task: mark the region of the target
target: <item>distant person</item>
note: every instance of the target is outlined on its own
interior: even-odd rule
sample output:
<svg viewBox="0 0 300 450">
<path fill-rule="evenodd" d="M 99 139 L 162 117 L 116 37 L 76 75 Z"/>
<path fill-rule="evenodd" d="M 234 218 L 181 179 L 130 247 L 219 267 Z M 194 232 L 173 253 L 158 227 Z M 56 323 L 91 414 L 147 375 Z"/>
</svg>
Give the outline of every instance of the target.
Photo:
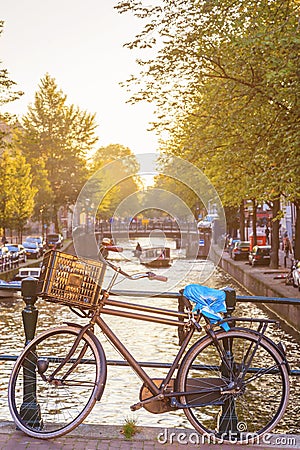
<svg viewBox="0 0 300 450">
<path fill-rule="evenodd" d="M 99 253 L 100 259 L 107 259 L 109 252 L 108 246 L 109 248 L 112 244 L 111 240 L 108 238 L 104 238 L 101 243 L 99 250 Z"/>
<path fill-rule="evenodd" d="M 112 239 L 108 238 L 103 238 L 100 246 L 98 256 L 99 254 L 99 259 L 103 261 L 103 258 L 105 261 L 108 257 L 110 251 L 113 252 L 123 252 L 123 248 L 115 245 Z"/>
<path fill-rule="evenodd" d="M 142 253 L 142 248 L 139 242 L 138 242 L 135 249 L 133 253 L 135 254 L 133 255 L 139 258 Z"/>
<path fill-rule="evenodd" d="M 159 259 L 165 259 L 166 255 L 165 254 L 165 250 L 163 250 L 159 257 Z"/>
<path fill-rule="evenodd" d="M 270 231 L 267 225 L 266 224 L 265 232 L 266 238 L 266 242 L 268 246 L 269 244 L 270 240 L 269 242 Z"/>
<path fill-rule="evenodd" d="M 287 267 L 287 260 L 289 257 L 290 252 L 292 255 L 293 251 L 293 250 L 291 242 L 287 233 L 287 231 L 284 235 L 283 242 L 284 260 L 284 267 Z"/>
</svg>

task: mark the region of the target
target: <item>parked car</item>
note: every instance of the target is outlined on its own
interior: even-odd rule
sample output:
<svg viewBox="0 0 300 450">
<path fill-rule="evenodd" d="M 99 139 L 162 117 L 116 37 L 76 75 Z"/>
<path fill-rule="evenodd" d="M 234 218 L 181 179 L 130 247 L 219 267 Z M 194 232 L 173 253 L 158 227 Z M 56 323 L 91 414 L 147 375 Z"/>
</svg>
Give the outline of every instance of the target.
<svg viewBox="0 0 300 450">
<path fill-rule="evenodd" d="M 12 256 L 12 260 L 15 262 L 19 263 L 22 262 L 26 262 L 27 257 L 26 256 L 26 252 L 24 246 L 20 244 L 7 244 L 7 248 L 8 248 Z"/>
<path fill-rule="evenodd" d="M 197 227 L 200 228 L 212 228 L 214 220 L 215 220 L 219 218 L 218 214 L 208 214 L 210 215 L 206 215 L 203 219 L 198 222 Z"/>
<path fill-rule="evenodd" d="M 232 259 L 236 260 L 241 259 L 248 259 L 248 257 L 250 249 L 250 242 L 246 241 L 236 241 L 233 248 L 231 254 Z"/>
<path fill-rule="evenodd" d="M 48 234 L 46 238 L 46 240 L 47 248 L 51 249 L 52 248 L 58 249 L 62 247 L 63 242 L 63 238 L 61 234 L 57 233 L 52 233 L 54 234 Z"/>
<path fill-rule="evenodd" d="M 0 247 L 0 270 L 4 271 L 10 269 L 12 265 L 12 256 L 7 246 L 4 246 Z"/>
<path fill-rule="evenodd" d="M 37 242 L 32 242 L 26 241 L 23 243 L 24 249 L 25 247 L 26 256 L 29 258 L 33 258 L 37 259 L 43 255 L 43 251 L 42 250 L 39 246 Z"/>
<path fill-rule="evenodd" d="M 254 266 L 257 265 L 269 265 L 270 263 L 270 258 L 271 246 L 260 246 L 256 245 L 258 246 L 254 246 L 252 250 L 249 254 L 249 261 L 250 265 Z"/>
<path fill-rule="evenodd" d="M 291 270 L 292 285 L 300 291 L 300 261 L 296 261 L 298 260 L 294 261 L 292 265 Z"/>
<path fill-rule="evenodd" d="M 27 242 L 37 242 L 39 246 L 43 253 L 46 249 L 46 242 L 43 238 L 42 236 L 28 236 L 26 239 Z"/>
</svg>

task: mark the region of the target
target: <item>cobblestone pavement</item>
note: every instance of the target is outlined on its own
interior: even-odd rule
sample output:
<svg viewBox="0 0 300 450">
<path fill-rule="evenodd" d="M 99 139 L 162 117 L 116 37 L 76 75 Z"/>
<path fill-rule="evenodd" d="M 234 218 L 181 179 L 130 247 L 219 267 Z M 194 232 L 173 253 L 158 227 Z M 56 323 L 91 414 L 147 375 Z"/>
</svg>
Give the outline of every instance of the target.
<svg viewBox="0 0 300 450">
<path fill-rule="evenodd" d="M 167 429 L 152 427 L 141 427 L 132 440 L 126 440 L 121 432 L 121 426 L 81 425 L 74 431 L 65 436 L 51 440 L 43 440 L 31 438 L 21 432 L 16 430 L 14 425 L 10 422 L 2 422 L 0 425 L 0 450 L 17 450 L 21 449 L 40 450 L 119 450 L 161 450 L 194 449 L 201 448 L 201 450 L 232 450 L 235 448 L 238 450 L 250 449 L 248 450 L 261 449 L 287 449 L 291 450 L 300 448 L 300 436 L 292 435 L 267 435 L 260 444 L 239 445 L 235 447 L 234 443 L 230 445 L 227 444 L 201 443 L 201 436 L 196 433 L 192 430 L 180 429 Z"/>
</svg>

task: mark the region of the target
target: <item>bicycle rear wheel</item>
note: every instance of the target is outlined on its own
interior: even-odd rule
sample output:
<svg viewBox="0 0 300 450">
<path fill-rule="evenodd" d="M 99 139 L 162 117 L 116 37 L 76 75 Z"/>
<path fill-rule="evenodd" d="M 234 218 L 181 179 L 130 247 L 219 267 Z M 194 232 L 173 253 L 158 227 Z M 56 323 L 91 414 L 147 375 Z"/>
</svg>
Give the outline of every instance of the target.
<svg viewBox="0 0 300 450">
<path fill-rule="evenodd" d="M 89 331 L 84 333 L 71 359 L 60 368 L 63 359 L 67 356 L 82 328 L 74 326 L 62 326 L 47 331 L 39 335 L 27 345 L 17 360 L 12 372 L 9 383 L 8 396 L 10 412 L 18 428 L 30 436 L 45 439 L 56 437 L 66 434 L 80 424 L 90 412 L 96 401 L 100 399 L 105 386 L 106 376 L 106 361 L 103 349 L 97 338 Z"/>
<path fill-rule="evenodd" d="M 193 345 L 186 355 L 179 370 L 177 380 L 177 387 L 180 392 L 191 392 L 191 394 L 180 396 L 180 402 L 189 406 L 184 411 L 189 421 L 198 432 L 212 436 L 218 441 L 231 442 L 249 442 L 274 428 L 283 415 L 287 405 L 289 393 L 289 378 L 285 359 L 274 343 L 260 335 L 240 329 L 235 329 L 228 332 L 221 331 L 216 334 L 220 347 L 226 351 L 228 356 L 228 365 L 222 363 L 220 355 L 212 339 L 208 335 Z"/>
</svg>

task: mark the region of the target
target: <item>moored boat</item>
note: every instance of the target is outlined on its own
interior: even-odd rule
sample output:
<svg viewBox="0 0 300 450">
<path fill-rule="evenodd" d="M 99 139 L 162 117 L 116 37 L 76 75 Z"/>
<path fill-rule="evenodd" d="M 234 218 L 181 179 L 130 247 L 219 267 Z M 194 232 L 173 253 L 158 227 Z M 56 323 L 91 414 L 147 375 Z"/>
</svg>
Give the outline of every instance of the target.
<svg viewBox="0 0 300 450">
<path fill-rule="evenodd" d="M 167 267 L 171 265 L 170 248 L 166 247 L 156 247 L 152 248 L 149 248 L 143 249 L 139 257 L 140 259 L 141 264 L 143 264 L 150 267 Z"/>
<path fill-rule="evenodd" d="M 14 278 L 14 281 L 22 281 L 23 279 L 28 277 L 39 278 L 41 269 L 40 267 L 22 267 L 24 268 L 20 268 L 19 271 Z"/>
<path fill-rule="evenodd" d="M 20 268 L 18 272 L 12 281 L 5 281 L 0 278 L 0 298 L 5 298 L 20 297 L 21 293 L 21 288 L 22 280 L 28 277 L 39 278 L 40 273 L 41 269 L 38 267 L 24 267 Z"/>
<path fill-rule="evenodd" d="M 10 298 L 20 296 L 21 285 L 21 281 L 12 281 L 8 282 L 1 279 L 0 280 L 0 298 Z"/>
</svg>

